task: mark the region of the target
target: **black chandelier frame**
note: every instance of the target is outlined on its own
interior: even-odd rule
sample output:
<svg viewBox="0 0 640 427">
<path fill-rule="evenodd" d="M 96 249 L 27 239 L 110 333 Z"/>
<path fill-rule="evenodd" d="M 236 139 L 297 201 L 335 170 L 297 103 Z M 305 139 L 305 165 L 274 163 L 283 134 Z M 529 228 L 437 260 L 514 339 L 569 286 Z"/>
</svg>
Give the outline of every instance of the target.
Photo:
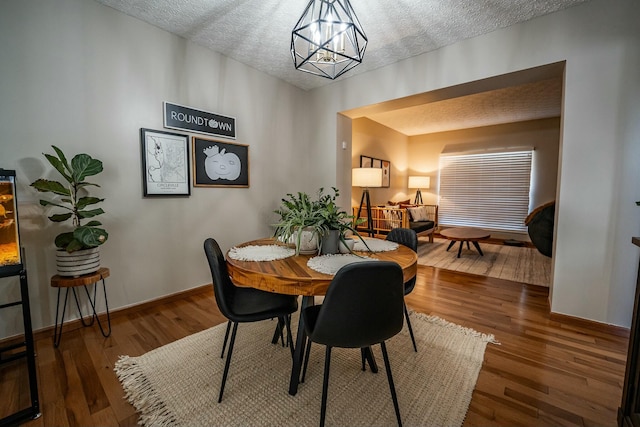
<svg viewBox="0 0 640 427">
<path fill-rule="evenodd" d="M 368 40 L 352 7 L 349 0 L 310 0 L 303 13 L 292 31 L 291 46 L 291 52 L 295 68 L 301 71 L 331 79 L 336 79 L 362 62 Z"/>
</svg>

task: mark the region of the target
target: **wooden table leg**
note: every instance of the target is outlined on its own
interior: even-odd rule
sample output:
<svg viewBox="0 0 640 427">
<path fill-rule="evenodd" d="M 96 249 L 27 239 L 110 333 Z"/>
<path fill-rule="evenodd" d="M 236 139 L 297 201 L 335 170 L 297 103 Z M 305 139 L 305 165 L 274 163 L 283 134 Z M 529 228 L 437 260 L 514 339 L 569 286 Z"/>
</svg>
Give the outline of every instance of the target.
<svg viewBox="0 0 640 427">
<path fill-rule="evenodd" d="M 472 242 L 475 247 L 481 256 L 483 256 L 483 253 L 478 242 L 476 241 L 474 241 Z"/>
<path fill-rule="evenodd" d="M 448 250 L 455 244 L 455 240 L 451 240 L 446 250 L 446 251 L 450 251 Z"/>
<path fill-rule="evenodd" d="M 460 243 L 458 251 L 457 258 L 460 258 L 462 249 L 464 242 L 465 241 L 460 241 Z"/>
</svg>

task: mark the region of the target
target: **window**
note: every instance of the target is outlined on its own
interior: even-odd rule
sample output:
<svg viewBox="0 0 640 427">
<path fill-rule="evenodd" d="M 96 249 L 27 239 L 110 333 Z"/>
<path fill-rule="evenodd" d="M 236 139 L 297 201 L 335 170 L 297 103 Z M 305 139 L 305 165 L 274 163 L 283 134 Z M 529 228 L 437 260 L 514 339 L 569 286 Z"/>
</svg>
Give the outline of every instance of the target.
<svg viewBox="0 0 640 427">
<path fill-rule="evenodd" d="M 523 233 L 527 231 L 524 221 L 528 213 L 532 155 L 531 147 L 522 151 L 458 154 L 444 154 L 440 155 L 439 204 L 439 225 L 479 227 L 492 230 Z"/>
</svg>

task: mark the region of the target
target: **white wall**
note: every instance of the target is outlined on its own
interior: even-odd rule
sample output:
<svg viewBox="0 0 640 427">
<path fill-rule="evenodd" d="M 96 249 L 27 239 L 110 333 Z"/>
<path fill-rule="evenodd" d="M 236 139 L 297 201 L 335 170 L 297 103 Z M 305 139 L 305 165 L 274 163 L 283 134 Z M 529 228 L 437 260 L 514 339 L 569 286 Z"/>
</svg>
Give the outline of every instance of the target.
<svg viewBox="0 0 640 427">
<path fill-rule="evenodd" d="M 333 185 L 333 177 L 324 178 L 322 165 L 329 160 L 309 155 L 317 150 L 307 138 L 300 138 L 306 123 L 303 92 L 283 82 L 90 0 L 11 0 L 2 2 L 0 19 L 0 168 L 17 169 L 20 228 L 26 255 L 34 329 L 54 325 L 56 292 L 48 284 L 55 271 L 52 239 L 61 229 L 44 218 L 37 194 L 28 184 L 41 176 L 58 179 L 42 155 L 53 143 L 70 154 L 85 152 L 104 161 L 105 171 L 94 179 L 102 186 L 95 192 L 106 199 L 103 206 L 106 212 L 101 218 L 111 236 L 102 249 L 102 262 L 112 273 L 107 280 L 110 308 L 117 309 L 212 282 L 202 247 L 205 237 L 216 237 L 224 250 L 237 243 L 270 235 L 274 209 L 287 191 L 313 191 L 322 184 Z M 193 188 L 190 198 L 142 198 L 139 128 L 162 129 L 162 101 L 170 101 L 237 118 L 237 142 L 250 145 L 250 189 Z M 0 326 L 0 338 L 22 330 L 18 308 L 14 317 L 3 311 Z M 18 294 L 17 278 L 0 278 L 0 302 L 12 301 Z"/>
<path fill-rule="evenodd" d="M 640 210 L 632 202 L 639 199 L 640 165 L 640 48 L 640 3 L 635 0 L 597 0 L 528 22 L 478 37 L 309 92 L 301 91 L 236 62 L 88 0 L 4 0 L 0 22 L 0 167 L 18 170 L 21 230 L 27 257 L 34 328 L 52 325 L 55 314 L 55 292 L 49 288 L 49 277 L 54 274 L 52 240 L 58 229 L 44 220 L 28 183 L 41 176 L 54 176 L 41 155 L 53 143 L 71 152 L 87 152 L 105 161 L 106 171 L 99 176 L 110 239 L 103 247 L 103 263 L 112 270 L 108 281 L 110 306 L 115 309 L 211 282 L 202 250 L 203 238 L 215 235 L 225 249 L 238 242 L 269 234 L 273 210 L 284 193 L 334 185 L 349 194 L 351 151 L 341 149 L 342 140 L 351 145 L 350 127 L 336 114 L 340 111 L 541 65 L 566 60 L 565 107 L 562 133 L 556 257 L 552 311 L 619 325 L 630 325 L 638 252 L 629 240 L 640 233 Z M 188 199 L 146 199 L 142 198 L 138 128 L 162 129 L 161 103 L 164 99 L 238 118 L 238 143 L 250 144 L 251 184 L 250 189 L 194 189 Z M 10 300 L 17 293 L 14 279 L 0 279 L 0 301 Z M 20 330 L 19 317 L 0 322 L 0 337 Z M 343 196 L 343 206 L 349 206 L 349 196 Z M 305 132 L 313 119 L 314 132 Z"/>
<path fill-rule="evenodd" d="M 637 0 L 594 0 L 575 7 L 465 41 L 370 72 L 340 81 L 313 92 L 316 120 L 327 123 L 316 135 L 317 144 L 331 141 L 335 112 L 354 108 L 565 60 L 566 66 L 559 183 L 552 311 L 611 324 L 626 326 L 630 325 L 639 250 L 630 243 L 632 236 L 640 233 L 640 209 L 633 204 L 640 196 L 637 184 L 640 180 L 640 124 L 640 27 L 638 23 L 640 4 Z M 337 171 L 338 182 L 342 182 L 349 170 Z"/>
</svg>

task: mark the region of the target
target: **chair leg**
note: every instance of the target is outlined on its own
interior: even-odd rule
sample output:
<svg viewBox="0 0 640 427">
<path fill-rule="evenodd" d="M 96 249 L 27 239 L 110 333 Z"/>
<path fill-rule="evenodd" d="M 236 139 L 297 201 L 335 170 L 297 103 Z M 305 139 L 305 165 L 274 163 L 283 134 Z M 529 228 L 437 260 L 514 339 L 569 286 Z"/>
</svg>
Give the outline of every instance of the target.
<svg viewBox="0 0 640 427">
<path fill-rule="evenodd" d="M 278 318 L 278 327 L 280 331 L 280 339 L 282 343 L 282 347 L 285 347 L 284 328 L 285 322 L 283 317 L 279 317 L 281 318 Z"/>
<path fill-rule="evenodd" d="M 290 322 L 291 317 L 290 315 L 282 317 L 278 317 L 277 321 L 278 321 L 276 326 L 272 340 L 272 344 L 276 344 L 280 339 L 283 347 L 289 345 L 290 340 L 285 341 L 283 329 L 285 325 L 284 317 L 287 317 Z"/>
<path fill-rule="evenodd" d="M 397 397 L 391 371 L 391 369 L 385 342 L 384 341 L 380 343 L 382 350 L 387 376 L 392 398 L 397 419 L 399 427 L 402 427 L 401 419 Z"/>
<path fill-rule="evenodd" d="M 305 340 L 306 349 L 304 357 L 304 362 L 302 374 L 300 382 L 303 383 L 305 379 L 306 375 L 307 368 L 310 355 L 310 353 L 312 342 L 311 340 Z"/>
<path fill-rule="evenodd" d="M 377 373 L 378 369 L 376 361 L 372 351 L 371 346 L 361 348 L 362 371 L 366 371 L 366 363 L 369 363 L 370 368 L 372 373 Z"/>
<path fill-rule="evenodd" d="M 221 402 L 228 373 L 231 359 L 234 345 L 238 326 L 238 322 L 234 322 L 228 351 L 225 366 L 219 395 L 218 402 L 219 403 Z"/>
<path fill-rule="evenodd" d="M 224 354 L 231 326 L 232 321 L 228 320 L 225 335 L 222 350 L 220 358 L 224 358 Z"/>
<path fill-rule="evenodd" d="M 417 353 L 417 347 L 412 328 L 409 315 L 407 308 L 405 303 L 404 305 L 404 311 L 405 317 L 410 335 L 413 345 L 415 353 L 416 351 Z"/>
<path fill-rule="evenodd" d="M 323 387 L 321 404 L 320 427 L 323 427 L 325 423 L 326 410 L 326 406 L 328 390 L 328 384 L 330 368 L 331 348 L 330 346 L 326 346 L 325 363 L 323 383 Z"/>
<path fill-rule="evenodd" d="M 290 351 L 292 359 L 294 358 L 294 351 L 295 351 L 293 343 L 291 329 L 290 320 L 290 316 L 285 316 L 284 319 L 285 325 L 287 332 L 287 345 L 290 347 Z M 284 344 L 284 337 L 283 339 L 282 338 Z"/>
</svg>

